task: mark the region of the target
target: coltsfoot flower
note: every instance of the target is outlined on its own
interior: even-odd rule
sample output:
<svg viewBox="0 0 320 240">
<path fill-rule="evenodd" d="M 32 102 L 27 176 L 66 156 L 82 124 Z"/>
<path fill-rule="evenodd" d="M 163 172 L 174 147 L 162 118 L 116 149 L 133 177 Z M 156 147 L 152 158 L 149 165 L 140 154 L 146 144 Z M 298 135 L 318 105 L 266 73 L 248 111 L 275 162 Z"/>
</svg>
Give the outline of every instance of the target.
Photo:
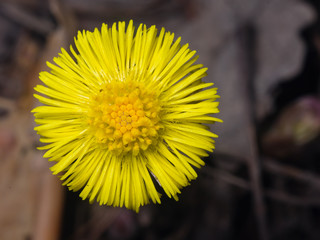
<svg viewBox="0 0 320 240">
<path fill-rule="evenodd" d="M 52 72 L 40 72 L 40 78 L 44 84 L 34 87 L 39 94 L 33 94 L 43 105 L 33 109 L 35 120 L 38 125 L 35 129 L 41 137 L 40 141 L 48 145 L 39 148 L 46 151 L 44 157 L 57 163 L 51 168 L 53 174 L 58 174 L 70 190 L 77 191 L 81 190 L 80 197 L 92 201 L 96 200 L 101 204 L 120 206 L 139 211 L 139 207 L 149 203 L 160 203 L 160 195 L 155 184 L 161 186 L 167 195 L 177 200 L 181 189 L 198 176 L 193 167 L 199 168 L 204 165 L 202 157 L 207 156 L 207 151 L 213 151 L 215 134 L 204 124 L 210 124 L 221 120 L 211 115 L 218 112 L 217 89 L 211 87 L 214 83 L 205 83 L 200 80 L 206 75 L 207 68 L 195 63 L 197 59 L 195 52 L 190 50 L 187 44 L 181 46 L 179 38 L 174 41 L 174 34 L 161 29 L 159 35 L 155 25 L 148 28 L 144 24 L 140 24 L 136 31 L 131 20 L 126 29 L 125 22 L 114 23 L 111 28 L 103 24 L 101 30 L 79 32 L 75 42 L 76 50 L 70 45 L 70 54 L 62 48 L 59 57 L 53 58 L 54 64 L 47 62 Z"/>
</svg>

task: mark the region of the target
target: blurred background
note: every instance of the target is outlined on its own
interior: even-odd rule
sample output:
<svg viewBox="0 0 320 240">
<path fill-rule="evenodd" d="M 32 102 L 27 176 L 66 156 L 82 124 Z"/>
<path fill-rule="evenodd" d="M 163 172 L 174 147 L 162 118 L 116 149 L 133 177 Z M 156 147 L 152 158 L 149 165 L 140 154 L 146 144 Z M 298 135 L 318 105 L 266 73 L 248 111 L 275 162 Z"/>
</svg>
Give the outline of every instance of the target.
<svg viewBox="0 0 320 240">
<path fill-rule="evenodd" d="M 99 239 L 214 239 L 218 240 L 243 239 L 281 240 L 286 239 L 320 239 L 320 40 L 320 1 L 313 0 L 136 0 L 0 0 L 0 240 L 48 240 L 65 239 L 70 240 Z M 68 48 L 78 30 L 100 28 L 103 22 L 110 24 L 116 21 L 133 19 L 136 25 L 143 22 L 149 27 L 154 24 L 174 33 L 199 54 L 199 62 L 209 68 L 205 81 L 214 82 L 221 96 L 219 117 L 225 121 L 212 126 L 212 131 L 219 134 L 215 152 L 206 159 L 206 167 L 198 170 L 199 178 L 182 191 L 179 202 L 163 197 L 161 205 L 150 205 L 142 207 L 139 214 L 124 209 L 101 206 L 83 201 L 74 193 L 67 191 L 49 171 L 49 164 L 35 148 L 39 145 L 30 111 L 37 104 L 32 95 L 34 86 L 39 83 L 38 73 L 47 69 L 45 62 L 56 56 L 61 47 Z"/>
</svg>

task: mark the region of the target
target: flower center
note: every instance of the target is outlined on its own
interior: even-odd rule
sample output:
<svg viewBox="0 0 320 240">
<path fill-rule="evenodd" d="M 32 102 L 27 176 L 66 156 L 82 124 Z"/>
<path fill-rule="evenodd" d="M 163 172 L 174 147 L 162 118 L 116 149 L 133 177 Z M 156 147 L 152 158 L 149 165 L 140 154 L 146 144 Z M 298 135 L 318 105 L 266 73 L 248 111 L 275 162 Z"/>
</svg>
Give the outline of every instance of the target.
<svg viewBox="0 0 320 240">
<path fill-rule="evenodd" d="M 97 142 L 111 151 L 118 155 L 122 153 L 132 152 L 135 156 L 142 150 L 146 150 L 152 144 L 156 142 L 158 135 L 158 131 L 161 127 L 159 121 L 159 117 L 160 107 L 158 99 L 154 91 L 144 88 L 143 84 L 132 82 L 116 82 L 109 83 L 93 98 L 91 112 L 89 113 L 88 122 L 92 128 Z"/>
</svg>

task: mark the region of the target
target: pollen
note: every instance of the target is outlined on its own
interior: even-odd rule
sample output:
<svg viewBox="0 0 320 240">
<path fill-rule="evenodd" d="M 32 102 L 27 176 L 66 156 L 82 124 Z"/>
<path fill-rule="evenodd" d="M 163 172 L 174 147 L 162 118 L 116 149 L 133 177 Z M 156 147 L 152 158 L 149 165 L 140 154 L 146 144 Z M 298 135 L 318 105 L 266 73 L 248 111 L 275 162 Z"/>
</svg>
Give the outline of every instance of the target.
<svg viewBox="0 0 320 240">
<path fill-rule="evenodd" d="M 158 132 L 161 128 L 160 115 L 161 108 L 155 91 L 145 88 L 142 83 L 129 82 L 114 82 L 106 84 L 96 95 L 92 97 L 91 106 L 87 122 L 94 134 L 97 143 L 117 155 L 125 154 L 131 152 L 135 157 L 139 152 L 147 150 L 150 146 L 155 144 L 158 140 Z"/>
</svg>

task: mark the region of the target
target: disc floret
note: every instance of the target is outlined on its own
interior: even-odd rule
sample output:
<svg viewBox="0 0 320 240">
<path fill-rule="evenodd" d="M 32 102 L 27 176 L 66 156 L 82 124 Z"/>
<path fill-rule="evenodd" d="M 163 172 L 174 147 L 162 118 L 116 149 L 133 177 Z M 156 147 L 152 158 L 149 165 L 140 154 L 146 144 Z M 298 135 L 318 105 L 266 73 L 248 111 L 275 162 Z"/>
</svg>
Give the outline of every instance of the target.
<svg viewBox="0 0 320 240">
<path fill-rule="evenodd" d="M 160 111 L 160 105 L 155 92 L 144 88 L 143 84 L 131 82 L 113 82 L 105 85 L 92 99 L 92 105 L 88 118 L 88 122 L 95 136 L 96 142 L 100 143 L 103 148 L 107 148 L 114 153 L 118 155 L 131 152 L 135 156 L 142 150 L 146 150 L 158 140 L 158 132 L 161 126 L 159 117 Z"/>
</svg>

